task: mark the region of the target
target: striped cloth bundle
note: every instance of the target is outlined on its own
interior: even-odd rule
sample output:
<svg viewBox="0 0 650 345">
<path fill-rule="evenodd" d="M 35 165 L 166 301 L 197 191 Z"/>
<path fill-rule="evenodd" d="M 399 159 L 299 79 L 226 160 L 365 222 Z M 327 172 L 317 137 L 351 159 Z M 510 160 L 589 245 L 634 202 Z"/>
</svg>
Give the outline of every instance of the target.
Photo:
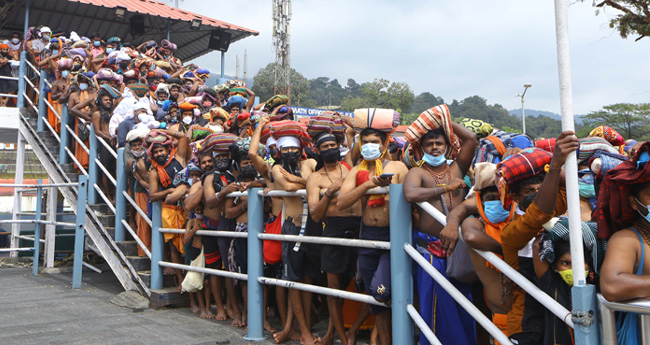
<svg viewBox="0 0 650 345">
<path fill-rule="evenodd" d="M 313 140 L 323 133 L 328 133 L 336 136 L 339 142 L 343 142 L 346 126 L 345 128 L 344 122 L 340 114 L 332 111 L 326 111 L 310 118 L 307 127 L 308 133 Z"/>
<path fill-rule="evenodd" d="M 401 114 L 392 109 L 368 108 L 354 109 L 354 129 L 359 132 L 367 128 L 375 129 L 387 133 L 392 133 L 397 125 L 399 125 Z"/>
<path fill-rule="evenodd" d="M 248 95 L 246 89 L 247 88 L 241 87 L 232 87 L 234 88 L 230 88 L 230 96 L 234 96 L 236 95 L 244 97 L 247 97 Z"/>
<path fill-rule="evenodd" d="M 587 138 L 579 139 L 579 147 L 577 153 L 577 158 L 578 164 L 590 158 L 598 151 L 603 151 L 615 154 L 617 154 L 620 152 L 614 146 L 605 139 L 601 137 L 591 137 Z"/>
<path fill-rule="evenodd" d="M 286 95 L 275 95 L 268 99 L 265 103 L 265 107 L 269 112 L 273 110 L 276 107 L 283 104 L 288 104 L 289 102 L 289 97 Z"/>
<path fill-rule="evenodd" d="M 411 144 L 411 150 L 415 150 L 416 154 L 421 155 L 420 150 L 420 139 L 428 132 L 439 128 L 443 129 L 448 141 L 451 145 L 449 146 L 445 155 L 448 159 L 455 159 L 461 147 L 459 139 L 453 131 L 452 127 L 451 114 L 446 104 L 442 104 L 422 112 L 418 118 L 408 128 L 405 133 L 405 137 Z M 355 114 L 355 124 L 356 122 L 356 112 Z"/>
<path fill-rule="evenodd" d="M 307 132 L 306 127 L 297 122 L 288 120 L 270 122 L 262 129 L 261 136 L 261 142 L 265 144 L 270 136 L 277 140 L 278 138 L 286 136 L 292 136 L 300 140 L 303 148 L 310 146 L 311 142 L 311 138 Z"/>
<path fill-rule="evenodd" d="M 211 150 L 215 152 L 223 153 L 227 153 L 229 150 L 229 146 L 239 138 L 236 135 L 228 133 L 218 133 L 216 134 L 211 134 L 201 141 L 190 143 L 195 156 L 198 156 L 203 153 Z"/>
</svg>

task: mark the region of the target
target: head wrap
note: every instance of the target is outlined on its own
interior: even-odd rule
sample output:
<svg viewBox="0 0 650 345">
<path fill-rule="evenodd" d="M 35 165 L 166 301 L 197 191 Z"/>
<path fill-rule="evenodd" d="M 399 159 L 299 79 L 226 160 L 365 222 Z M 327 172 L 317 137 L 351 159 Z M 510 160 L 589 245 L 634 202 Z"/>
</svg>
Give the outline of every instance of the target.
<svg viewBox="0 0 650 345">
<path fill-rule="evenodd" d="M 271 146 L 276 145 L 277 148 L 277 139 L 276 141 L 273 137 L 269 137 L 266 142 L 266 147 L 268 150 Z"/>
<path fill-rule="evenodd" d="M 209 78 L 210 74 L 210 71 L 207 69 L 203 69 L 199 68 L 198 70 L 197 68 L 196 75 L 199 77 L 204 77 Z"/>
<path fill-rule="evenodd" d="M 224 83 L 213 86 L 213 90 L 214 90 L 218 93 L 220 93 L 225 92 L 229 90 L 228 86 Z"/>
<path fill-rule="evenodd" d="M 52 33 L 51 29 L 49 27 L 45 26 L 44 26 L 39 29 L 39 31 L 42 33 Z"/>
<path fill-rule="evenodd" d="M 179 104 L 180 109 L 185 110 L 192 110 L 196 108 L 197 108 L 197 106 L 191 103 L 187 102 L 182 102 L 184 103 Z"/>
<path fill-rule="evenodd" d="M 458 122 L 458 123 L 471 131 L 475 133 L 478 139 L 484 138 L 488 136 L 492 133 L 493 129 L 492 125 L 481 120 L 466 118 Z"/>
<path fill-rule="evenodd" d="M 165 169 L 173 160 L 175 156 L 176 148 L 172 146 L 172 139 L 168 137 L 166 133 L 153 130 L 146 135 L 143 145 L 147 145 L 147 155 L 152 158 L 152 154 L 153 148 L 156 144 L 160 144 L 166 147 L 169 151 L 169 156 L 166 162 L 162 165 L 158 164 L 153 158 L 151 161 L 152 167 L 157 171 L 160 181 L 163 187 L 169 186 L 172 182 L 170 177 L 167 173 Z"/>
<path fill-rule="evenodd" d="M 135 111 L 143 109 L 147 110 L 149 109 L 148 104 L 141 100 L 137 102 L 136 102 L 134 106 L 133 105 L 133 110 Z"/>
<path fill-rule="evenodd" d="M 135 140 L 139 139 L 141 140 L 145 138 L 149 132 L 149 129 L 145 127 L 134 127 L 134 129 L 133 129 L 127 133 L 126 140 L 129 143 Z"/>
<path fill-rule="evenodd" d="M 315 143 L 317 148 L 320 147 L 321 144 L 330 141 L 334 141 L 338 143 L 338 141 L 337 137 L 332 134 L 327 133 L 323 133 L 317 138 Z"/>
<path fill-rule="evenodd" d="M 137 95 L 137 96 L 142 97 L 146 95 L 149 91 L 149 87 L 147 84 L 141 83 L 133 83 L 126 86 Z"/>
<path fill-rule="evenodd" d="M 165 93 L 169 96 L 170 94 L 169 89 L 169 85 L 164 83 L 159 83 L 156 90 L 156 94 L 159 93 Z"/>
<path fill-rule="evenodd" d="M 199 156 L 206 152 L 212 151 L 220 153 L 229 153 L 229 146 L 239 138 L 236 135 L 228 133 L 217 133 L 215 134 L 211 134 L 201 141 L 194 142 L 190 144 L 195 156 Z"/>
<path fill-rule="evenodd" d="M 181 77 L 181 79 L 187 79 L 194 78 L 195 76 L 195 75 L 192 71 L 188 71 L 184 73 Z"/>
<path fill-rule="evenodd" d="M 102 68 L 97 72 L 96 79 L 99 80 L 112 80 L 114 76 L 115 72 L 113 70 L 106 68 Z"/>
<path fill-rule="evenodd" d="M 271 111 L 276 107 L 283 104 L 289 104 L 289 96 L 285 95 L 275 95 L 268 99 L 265 103 L 265 108 L 269 111 Z"/>
<path fill-rule="evenodd" d="M 169 78 L 167 81 L 167 83 L 170 85 L 170 89 L 174 86 L 182 87 L 182 83 L 181 79 L 177 78 Z"/>
<path fill-rule="evenodd" d="M 167 112 L 168 111 L 172 108 L 174 107 L 179 108 L 178 103 L 172 101 L 168 99 L 169 100 L 164 101 L 162 109 Z"/>
<path fill-rule="evenodd" d="M 638 216 L 638 213 L 629 206 L 628 198 L 631 194 L 630 190 L 634 185 L 644 183 L 650 181 L 650 164 L 643 162 L 645 157 L 650 150 L 650 142 L 644 142 L 637 151 L 634 157 L 607 171 L 599 190 L 597 205 L 592 217 L 598 224 L 598 237 L 602 239 L 608 239 L 614 232 L 631 226 L 634 221 Z"/>
<path fill-rule="evenodd" d="M 300 148 L 301 146 L 300 140 L 292 136 L 282 136 L 284 137 L 279 137 L 277 140 L 276 146 L 280 149 L 284 147 L 295 147 Z"/>
<path fill-rule="evenodd" d="M 486 162 L 482 162 L 476 164 L 474 168 L 475 190 L 479 191 L 488 187 L 496 187 L 496 173 L 497 165 L 493 163 Z"/>
<path fill-rule="evenodd" d="M 591 137 L 587 138 L 579 139 L 579 148 L 577 152 L 577 160 L 579 164 L 590 158 L 594 155 L 596 151 L 603 151 L 617 154 L 620 152 L 611 145 L 608 141 L 603 138 L 599 137 Z"/>
<path fill-rule="evenodd" d="M 541 260 L 545 260 L 552 264 L 557 260 L 555 250 L 555 245 L 563 241 L 570 242 L 568 218 L 563 217 L 554 224 L 550 231 L 544 231 L 541 238 L 539 254 Z M 582 236 L 584 245 L 587 250 L 586 252 L 591 258 L 592 266 L 596 273 L 600 272 L 600 267 L 604 258 L 605 247 L 603 241 L 596 238 L 597 232 L 597 226 L 596 222 L 581 222 Z"/>
<path fill-rule="evenodd" d="M 234 106 L 238 106 L 242 110 L 247 101 L 246 99 L 240 96 L 232 96 L 230 97 L 229 97 L 225 106 L 226 110 L 230 111 L 230 109 Z"/>
<path fill-rule="evenodd" d="M 422 155 L 420 144 L 421 138 L 430 131 L 440 128 L 442 128 L 449 144 L 445 153 L 446 158 L 454 160 L 460 150 L 460 142 L 457 136 L 453 131 L 452 127 L 451 114 L 446 104 L 442 104 L 422 112 L 418 118 L 407 129 L 404 136 L 411 144 L 411 155 Z"/>
<path fill-rule="evenodd" d="M 536 176 L 545 171 L 546 167 L 551 162 L 552 154 L 543 150 L 535 148 L 529 148 L 522 151 L 501 162 L 497 166 L 497 187 L 499 192 L 499 196 L 505 209 L 510 209 L 512 205 L 512 197 L 510 194 L 509 186 L 514 183 Z"/>
<path fill-rule="evenodd" d="M 249 148 L 250 150 L 251 137 L 246 138 L 239 138 L 232 143 L 229 147 L 230 154 L 231 158 L 237 162 L 240 162 L 248 156 Z M 259 144 L 257 150 L 258 156 L 262 157 L 266 156 L 266 149 L 264 145 Z"/>
<path fill-rule="evenodd" d="M 100 96 L 104 94 L 105 94 L 109 96 L 114 99 L 118 99 L 121 95 L 118 90 L 117 90 L 111 86 L 106 84 L 100 86 L 98 94 Z"/>
<path fill-rule="evenodd" d="M 9 46 L 8 45 L 3 43 L 4 44 L 0 44 L 0 49 L 9 49 Z"/>
<path fill-rule="evenodd" d="M 223 120 L 225 124 L 229 119 L 230 121 L 230 116 L 228 112 L 223 109 L 219 107 L 215 107 L 209 110 L 210 117 L 210 121 L 213 122 L 218 118 Z"/>
</svg>

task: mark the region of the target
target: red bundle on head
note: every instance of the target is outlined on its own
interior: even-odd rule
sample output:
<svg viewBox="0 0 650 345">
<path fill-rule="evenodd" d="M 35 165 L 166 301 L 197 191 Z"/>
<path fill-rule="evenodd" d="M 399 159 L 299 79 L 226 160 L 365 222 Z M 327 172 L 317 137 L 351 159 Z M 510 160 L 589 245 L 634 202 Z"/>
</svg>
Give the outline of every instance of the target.
<svg viewBox="0 0 650 345">
<path fill-rule="evenodd" d="M 310 146 L 311 139 L 304 126 L 297 122 L 288 120 L 269 122 L 263 129 L 261 133 L 261 142 L 265 143 L 271 135 L 276 140 L 281 137 L 288 136 L 295 137 L 301 142 L 302 148 Z"/>
<path fill-rule="evenodd" d="M 447 105 L 443 104 L 422 112 L 418 118 L 409 126 L 404 135 L 407 141 L 410 141 L 411 155 L 417 155 L 422 156 L 420 145 L 421 138 L 430 131 L 440 128 L 442 128 L 448 141 L 450 144 L 445 155 L 449 159 L 455 159 L 460 149 L 460 141 L 453 131 L 452 126 L 451 115 Z"/>
<path fill-rule="evenodd" d="M 500 198 L 505 209 L 510 209 L 512 205 L 512 199 L 510 195 L 509 185 L 516 182 L 524 180 L 528 178 L 536 176 L 545 171 L 546 166 L 551 162 L 552 154 L 543 150 L 535 148 L 523 150 L 507 159 L 501 162 L 497 166 L 497 185 Z"/>
</svg>

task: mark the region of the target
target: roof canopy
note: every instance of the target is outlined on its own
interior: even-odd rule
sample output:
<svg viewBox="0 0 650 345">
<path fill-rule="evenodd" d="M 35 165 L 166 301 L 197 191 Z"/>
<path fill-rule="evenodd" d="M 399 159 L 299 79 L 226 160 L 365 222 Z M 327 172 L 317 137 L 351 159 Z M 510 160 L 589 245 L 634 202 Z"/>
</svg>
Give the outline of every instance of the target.
<svg viewBox="0 0 650 345">
<path fill-rule="evenodd" d="M 171 41 L 177 44 L 178 49 L 174 55 L 184 61 L 188 61 L 210 52 L 208 46 L 211 30 L 221 28 L 231 33 L 231 43 L 250 36 L 257 36 L 259 32 L 168 6 L 162 2 L 150 0 L 31 0 L 29 26 L 49 26 L 53 31 L 62 30 L 67 36 L 72 30 L 83 36 L 98 32 L 105 39 L 115 36 L 120 37 L 123 42 L 130 42 L 136 45 L 148 40 L 154 40 L 158 42 L 167 37 L 168 22 L 171 26 Z M 25 12 L 25 0 L 18 0 L 11 2 L 4 2 L 5 6 L 0 5 L 0 35 L 7 37 L 13 31 L 23 32 Z M 134 38 L 131 33 L 130 18 L 136 15 L 144 16 L 145 34 Z M 191 30 L 190 23 L 194 20 L 201 20 L 201 27 L 197 30 Z M 127 9 L 123 17 L 116 17 L 115 11 L 118 6 Z"/>
</svg>

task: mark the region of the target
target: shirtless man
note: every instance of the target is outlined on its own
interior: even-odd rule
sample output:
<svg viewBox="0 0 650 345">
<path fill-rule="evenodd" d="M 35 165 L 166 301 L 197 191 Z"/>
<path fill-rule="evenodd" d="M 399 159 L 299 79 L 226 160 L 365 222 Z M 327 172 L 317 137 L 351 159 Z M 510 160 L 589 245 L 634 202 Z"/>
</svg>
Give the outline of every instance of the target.
<svg viewBox="0 0 650 345">
<path fill-rule="evenodd" d="M 313 160 L 300 160 L 302 156 L 302 146 L 299 140 L 293 137 L 285 136 L 277 139 L 277 146 L 280 150 L 282 164 L 275 164 L 272 169 L 272 176 L 278 189 L 288 191 L 294 191 L 305 188 L 306 180 L 313 169 Z M 303 244 L 291 242 L 282 242 L 283 279 L 297 282 L 310 283 L 312 278 L 316 278 L 320 273 L 319 267 L 315 267 Z M 319 339 L 311 333 L 311 318 L 312 294 L 289 288 L 289 304 L 300 327 L 300 340 L 302 344 L 311 344 L 318 343 Z M 307 204 L 299 197 L 283 197 L 284 207 L 282 234 L 293 235 L 305 234 L 308 212 Z M 290 332 L 291 324 L 285 324 L 282 332 L 274 334 L 274 338 L 278 343 L 286 340 Z"/>
<path fill-rule="evenodd" d="M 104 86 L 98 93 L 96 104 L 98 108 L 91 116 L 94 129 L 96 135 L 110 145 L 113 143 L 113 139 L 109 132 L 109 122 L 116 104 L 115 100 L 117 92 L 113 94 L 107 90 L 108 86 Z M 98 151 L 99 151 L 98 158 L 106 170 L 110 173 L 114 174 L 116 170 L 116 163 L 115 159 L 110 152 L 104 145 L 100 143 Z M 114 189 L 105 173 L 102 173 L 100 181 L 104 192 L 109 201 L 114 204 Z"/>
<path fill-rule="evenodd" d="M 80 73 L 76 75 L 74 82 L 68 88 L 70 95 L 68 101 L 68 106 L 70 119 L 74 118 L 74 129 L 75 135 L 79 136 L 79 124 L 85 121 L 88 126 L 90 124 L 92 111 L 97 91 L 90 79 Z M 89 156 L 78 141 L 74 139 L 74 151 L 75 157 L 84 169 L 88 169 L 89 160 Z M 84 140 L 84 145 L 88 148 L 89 144 L 88 140 Z M 81 171 L 78 166 L 77 169 Z"/>
<path fill-rule="evenodd" d="M 164 201 L 166 197 L 175 191 L 172 182 L 174 176 L 186 166 L 188 155 L 188 143 L 183 133 L 160 129 L 160 130 L 150 132 L 145 140 L 152 146 L 148 148 L 148 153 L 152 164 L 149 175 L 149 196 L 151 202 Z M 179 205 L 162 202 L 162 228 L 185 228 L 186 215 L 184 211 Z M 184 255 L 183 235 L 164 233 L 165 243 L 170 243 L 164 254 L 170 253 L 172 262 L 182 264 L 181 255 Z M 180 270 L 174 270 L 178 279 L 180 293 L 180 283 L 184 279 Z M 150 142 L 150 140 L 159 136 L 164 136 L 166 140 L 162 143 L 158 142 Z M 174 149 L 172 146 L 172 137 L 178 139 L 178 145 Z"/>
<path fill-rule="evenodd" d="M 411 203 L 428 202 L 445 214 L 461 203 L 464 198 L 463 187 L 465 187 L 463 180 L 471 164 L 477 145 L 476 135 L 462 126 L 452 123 L 452 129 L 462 142 L 461 148 L 456 161 L 450 162 L 446 159 L 451 149 L 450 140 L 441 127 L 425 134 L 415 146 L 421 148 L 424 162 L 421 167 L 412 168 L 407 175 L 404 184 L 404 194 L 406 201 Z M 435 323 L 436 331 L 446 342 L 453 343 L 475 342 L 475 323 L 468 316 L 443 289 L 437 289 L 435 281 L 419 267 L 416 270 L 417 285 L 420 296 L 420 306 L 426 322 L 433 327 L 435 318 L 444 321 Z M 447 266 L 445 254 L 450 255 L 454 250 L 458 236 L 458 225 L 455 229 L 445 228 L 446 232 L 441 232 L 444 226 L 427 213 L 421 210 L 418 205 L 419 226 L 415 234 L 417 239 L 416 248 L 439 271 L 445 274 Z M 471 300 L 472 285 L 454 281 L 455 286 Z M 429 243 L 440 243 L 443 249 L 439 256 L 428 251 Z M 429 343 L 422 335 L 420 340 L 424 345 Z"/>
<path fill-rule="evenodd" d="M 341 210 L 350 208 L 361 199 L 366 206 L 362 216 L 362 228 L 360 238 L 366 240 L 390 241 L 390 224 L 388 195 L 379 195 L 365 196 L 366 192 L 374 187 L 387 186 L 392 183 L 402 183 L 408 171 L 407 167 L 401 162 L 387 160 L 387 150 L 389 142 L 388 134 L 368 127 L 362 131 L 360 135 L 361 152 L 363 160 L 350 171 L 341 187 L 336 207 Z M 388 251 L 360 248 L 358 252 L 359 260 L 359 267 L 366 290 L 378 301 L 387 303 L 390 299 L 391 286 L 390 281 L 390 255 Z M 392 341 L 391 336 L 391 318 L 390 309 L 372 305 L 371 310 L 375 317 L 375 326 L 383 345 L 390 345 Z"/>
<path fill-rule="evenodd" d="M 361 222 L 361 203 L 357 201 L 351 207 L 341 209 L 337 207 L 337 194 L 350 170 L 350 166 L 346 163 L 340 161 L 340 149 L 337 137 L 328 133 L 322 133 L 315 141 L 315 152 L 320 156 L 324 163 L 323 167 L 310 175 L 307 181 L 307 192 L 310 215 L 314 221 L 324 220 L 325 224 L 322 236 L 326 237 L 347 238 L 358 238 Z M 328 284 L 329 288 L 345 290 L 352 276 L 353 269 L 352 265 L 356 265 L 356 257 L 354 248 L 342 246 L 328 245 L 323 245 L 321 255 L 321 270 L 327 273 Z M 335 329 L 343 345 L 354 343 L 356 330 L 352 329 L 347 334 L 344 327 L 342 308 L 344 299 L 327 296 L 327 301 L 330 318 L 330 326 L 327 333 L 323 339 L 323 344 L 332 344 Z M 321 190 L 326 191 L 321 197 Z"/>
<path fill-rule="evenodd" d="M 186 208 L 191 208 L 195 202 L 193 196 L 196 189 L 205 204 L 203 220 L 203 228 L 206 230 L 223 230 L 224 213 L 227 195 L 236 191 L 240 191 L 240 187 L 235 181 L 234 175 L 230 172 L 231 166 L 231 161 L 229 151 L 213 150 L 214 170 L 211 172 L 206 171 L 201 183 L 201 188 L 193 186 L 185 203 Z M 246 325 L 243 323 L 239 304 L 235 294 L 232 278 L 225 279 L 227 293 L 226 310 L 227 316 L 233 320 L 230 326 L 237 327 L 242 327 Z M 212 252 L 215 245 L 222 258 L 222 262 L 226 270 L 228 269 L 227 264 L 228 249 L 231 238 L 218 237 L 206 237 L 203 237 L 204 246 L 208 248 Z M 221 321 L 226 319 L 223 313 L 223 306 L 218 307 L 216 319 Z M 215 276 L 214 280 L 217 290 L 220 291 L 221 278 Z M 216 267 L 220 269 L 224 267 Z"/>
<path fill-rule="evenodd" d="M 253 165 L 266 184 L 265 192 L 276 189 L 276 185 L 274 180 L 271 175 L 271 166 L 265 161 L 264 157 L 260 156 L 255 148 L 260 144 L 260 138 L 262 129 L 269 123 L 270 119 L 267 115 L 259 119 L 257 126 L 251 139 L 251 143 L 249 151 L 249 156 Z M 276 301 L 283 330 L 274 336 L 275 340 L 279 343 L 286 341 L 286 339 L 299 340 L 300 336 L 291 326 L 294 320 L 293 311 L 288 306 L 287 288 L 276 286 Z M 269 220 L 266 225 L 267 230 L 274 225 L 281 226 L 275 222 L 282 222 L 283 199 L 280 197 L 271 197 L 271 215 Z M 267 262 L 265 259 L 264 266 L 264 277 L 282 279 L 282 262 Z M 265 284 L 264 289 L 264 309 L 266 312 L 267 300 L 267 287 Z M 270 142 L 275 140 L 269 139 L 266 146 L 268 151 L 277 150 L 277 147 L 271 147 Z M 270 152 L 271 157 L 276 155 Z M 288 324 L 290 327 L 283 327 Z"/>
</svg>

